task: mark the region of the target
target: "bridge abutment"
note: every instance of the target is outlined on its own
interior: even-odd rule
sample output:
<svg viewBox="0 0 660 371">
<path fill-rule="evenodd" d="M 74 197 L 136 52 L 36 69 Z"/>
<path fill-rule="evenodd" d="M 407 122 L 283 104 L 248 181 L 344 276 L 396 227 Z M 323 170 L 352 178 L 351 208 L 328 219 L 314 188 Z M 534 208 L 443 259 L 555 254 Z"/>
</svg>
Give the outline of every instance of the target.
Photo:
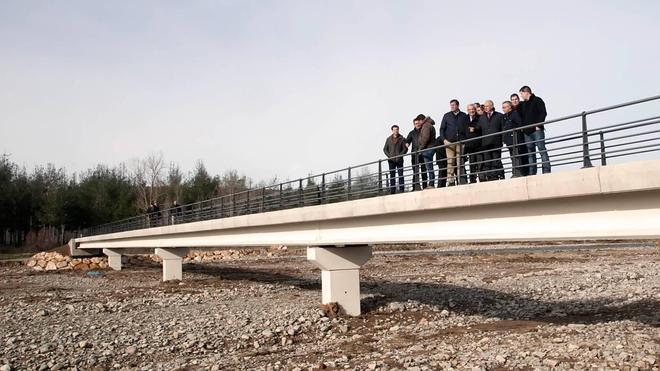
<svg viewBox="0 0 660 371">
<path fill-rule="evenodd" d="M 111 269 L 119 271 L 122 269 L 122 255 L 120 250 L 114 249 L 109 249 L 105 248 L 101 251 L 107 256 L 108 264 L 108 265 Z"/>
<path fill-rule="evenodd" d="M 156 248 L 154 253 L 162 259 L 163 273 L 163 281 L 182 280 L 182 266 L 183 258 L 188 252 L 188 248 Z"/>
<path fill-rule="evenodd" d="M 321 269 L 322 285 L 322 303 L 325 304 L 332 302 L 336 302 L 344 313 L 351 316 L 357 316 L 361 314 L 360 303 L 360 290 L 359 269 L 363 265 L 372 257 L 372 250 L 371 246 L 365 245 L 342 247 L 307 247 L 307 259 L 316 266 Z"/>
</svg>

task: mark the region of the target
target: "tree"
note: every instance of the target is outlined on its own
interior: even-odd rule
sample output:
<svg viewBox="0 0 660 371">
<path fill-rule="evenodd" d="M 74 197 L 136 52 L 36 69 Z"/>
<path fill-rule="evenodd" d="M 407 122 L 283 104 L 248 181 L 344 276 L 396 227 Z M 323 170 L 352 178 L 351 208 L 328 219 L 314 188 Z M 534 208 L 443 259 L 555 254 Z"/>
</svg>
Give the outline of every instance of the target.
<svg viewBox="0 0 660 371">
<path fill-rule="evenodd" d="M 195 166 L 195 169 L 190 179 L 186 180 L 185 187 L 184 199 L 186 203 L 191 203 L 198 202 L 212 198 L 216 196 L 219 184 L 219 181 L 217 177 L 211 177 L 205 167 L 202 161 L 198 160 Z"/>
<path fill-rule="evenodd" d="M 183 199 L 184 185 L 183 186 L 184 177 L 179 167 L 179 165 L 172 162 L 169 167 L 167 179 L 167 195 L 170 205 L 175 201 L 181 203 Z"/>
<path fill-rule="evenodd" d="M 164 162 L 163 153 L 152 153 L 144 159 L 137 159 L 133 161 L 131 178 L 137 193 L 138 208 L 143 211 L 147 210 L 150 204 L 154 202 L 160 202 L 161 190 L 164 184 L 163 178 Z"/>
</svg>

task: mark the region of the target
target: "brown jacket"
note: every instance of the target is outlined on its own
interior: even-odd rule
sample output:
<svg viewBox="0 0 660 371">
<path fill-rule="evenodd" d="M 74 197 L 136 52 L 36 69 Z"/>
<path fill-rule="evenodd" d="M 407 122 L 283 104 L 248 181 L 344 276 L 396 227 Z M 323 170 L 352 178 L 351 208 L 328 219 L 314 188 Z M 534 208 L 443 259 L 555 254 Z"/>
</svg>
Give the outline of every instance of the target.
<svg viewBox="0 0 660 371">
<path fill-rule="evenodd" d="M 420 130 L 419 143 L 419 149 L 422 150 L 433 147 L 435 145 L 436 131 L 434 126 L 435 124 L 434 120 L 430 117 L 427 117 L 424 121 Z"/>
<path fill-rule="evenodd" d="M 396 157 L 407 153 L 408 149 L 406 145 L 406 140 L 403 136 L 399 134 L 396 139 L 390 134 L 387 138 L 383 149 L 385 155 L 393 162 L 403 162 L 403 157 Z"/>
</svg>

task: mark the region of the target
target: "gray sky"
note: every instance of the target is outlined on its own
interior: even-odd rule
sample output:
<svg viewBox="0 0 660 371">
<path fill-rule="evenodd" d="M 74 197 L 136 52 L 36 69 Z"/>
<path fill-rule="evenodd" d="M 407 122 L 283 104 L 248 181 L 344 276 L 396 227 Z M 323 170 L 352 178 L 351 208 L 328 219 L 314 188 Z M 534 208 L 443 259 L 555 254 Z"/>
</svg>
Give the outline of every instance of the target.
<svg viewBox="0 0 660 371">
<path fill-rule="evenodd" d="M 201 158 L 213 174 L 234 168 L 258 180 L 272 177 L 291 178 L 382 158 L 382 145 L 392 123 L 399 123 L 408 132 L 413 116 L 422 112 L 437 118 L 447 111 L 450 98 L 459 98 L 464 109 L 467 102 L 493 99 L 497 105 L 525 83 L 546 101 L 550 118 L 660 93 L 659 1 L 589 1 L 515 2 L 510 9 L 490 2 L 430 1 L 49 1 L 0 1 L 0 152 L 10 153 L 13 160 L 28 167 L 51 162 L 76 172 L 101 163 L 113 165 L 159 151 L 187 171 Z"/>
</svg>

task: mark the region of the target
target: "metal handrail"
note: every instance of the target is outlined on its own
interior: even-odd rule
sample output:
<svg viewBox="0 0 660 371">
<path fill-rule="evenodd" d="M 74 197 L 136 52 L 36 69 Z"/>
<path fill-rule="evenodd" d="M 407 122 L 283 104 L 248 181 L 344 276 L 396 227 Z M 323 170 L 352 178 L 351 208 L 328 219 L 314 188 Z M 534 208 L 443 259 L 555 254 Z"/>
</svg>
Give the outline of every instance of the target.
<svg viewBox="0 0 660 371">
<path fill-rule="evenodd" d="M 460 140 L 447 145 L 443 144 L 389 158 L 366 162 L 340 169 L 286 181 L 267 186 L 249 189 L 188 204 L 180 205 L 152 213 L 148 213 L 115 221 L 83 230 L 82 235 L 106 233 L 225 217 L 304 206 L 311 204 L 334 202 L 378 195 L 391 190 L 389 169 L 383 169 L 382 164 L 394 159 L 410 157 L 412 164 L 402 168 L 404 179 L 413 173 L 413 181 L 407 183 L 414 187 L 424 184 L 423 175 L 415 168 L 421 169 L 426 163 L 415 163 L 422 153 L 428 151 L 438 152 L 449 146 L 461 145 L 485 138 L 518 132 L 541 125 L 546 126 L 578 118 L 582 118 L 582 126 L 580 131 L 545 139 L 545 144 L 564 143 L 581 139 L 581 143 L 564 145 L 544 151 L 548 153 L 562 149 L 580 148 L 576 150 L 552 155 L 562 157 L 560 161 L 553 164 L 554 167 L 582 162 L 583 167 L 591 167 L 591 161 L 600 159 L 602 165 L 606 165 L 606 157 L 619 157 L 627 155 L 657 151 L 656 145 L 639 146 L 638 149 L 644 151 L 628 152 L 629 148 L 622 148 L 615 151 L 607 151 L 604 134 L 658 124 L 660 116 L 658 116 L 588 129 L 586 116 L 652 101 L 660 100 L 660 95 L 645 98 L 582 112 L 542 122 L 518 127 L 498 132 Z M 516 164 L 516 160 L 532 155 L 536 156 L 542 152 L 519 153 L 518 148 L 527 146 L 533 142 L 516 143 L 514 134 L 514 153 L 506 164 L 502 162 L 502 173 L 512 173 L 518 169 L 531 166 Z M 447 169 L 447 160 L 437 159 L 431 162 L 439 165 L 444 161 L 446 167 L 439 167 L 437 180 L 440 181 L 455 177 L 454 175 L 440 176 L 441 172 Z M 654 130 L 645 133 L 627 134 L 606 139 L 611 141 L 659 132 Z M 466 165 L 459 158 L 457 179 L 467 178 L 468 174 L 460 170 Z M 378 171 L 355 175 L 355 169 L 367 169 L 374 165 L 378 165 Z M 363 189 L 359 186 L 361 181 L 377 182 L 377 187 Z M 590 145 L 600 144 L 600 151 L 590 155 Z M 486 154 L 492 150 L 488 149 L 470 153 L 470 155 Z M 484 171 L 470 172 L 470 177 L 483 175 Z M 626 143 L 629 145 L 643 143 L 650 140 L 639 140 Z M 469 165 L 482 165 L 489 161 L 475 161 Z M 617 143 L 609 147 L 620 147 L 625 144 Z M 161 222 L 163 215 L 167 216 L 166 224 Z M 588 140 L 592 136 L 598 136 L 599 140 Z M 334 176 L 335 180 L 327 181 L 328 176 Z M 320 179 L 320 184 L 311 184 Z M 317 190 L 312 193 L 310 186 Z"/>
</svg>

